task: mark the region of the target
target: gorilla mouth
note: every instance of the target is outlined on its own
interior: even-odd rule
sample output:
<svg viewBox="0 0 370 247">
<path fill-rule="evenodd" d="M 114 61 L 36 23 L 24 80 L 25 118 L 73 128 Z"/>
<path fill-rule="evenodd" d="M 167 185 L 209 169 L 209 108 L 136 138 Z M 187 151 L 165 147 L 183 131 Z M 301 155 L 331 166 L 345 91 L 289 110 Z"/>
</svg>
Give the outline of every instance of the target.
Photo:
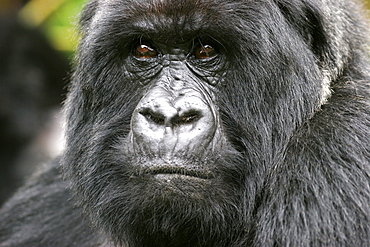
<svg viewBox="0 0 370 247">
<path fill-rule="evenodd" d="M 187 167 L 179 166 L 171 166 L 165 165 L 167 166 L 154 166 L 145 168 L 140 170 L 137 174 L 137 176 L 142 176 L 169 175 L 173 175 L 182 176 L 193 177 L 203 179 L 210 179 L 214 178 L 214 175 L 210 171 L 198 168 Z"/>
<path fill-rule="evenodd" d="M 180 175 L 184 176 L 193 177 L 204 179 L 208 179 L 212 178 L 211 174 L 207 172 L 203 171 L 194 170 L 178 169 L 158 169 L 151 172 L 150 175 L 157 175 L 161 174 L 166 175 Z"/>
</svg>

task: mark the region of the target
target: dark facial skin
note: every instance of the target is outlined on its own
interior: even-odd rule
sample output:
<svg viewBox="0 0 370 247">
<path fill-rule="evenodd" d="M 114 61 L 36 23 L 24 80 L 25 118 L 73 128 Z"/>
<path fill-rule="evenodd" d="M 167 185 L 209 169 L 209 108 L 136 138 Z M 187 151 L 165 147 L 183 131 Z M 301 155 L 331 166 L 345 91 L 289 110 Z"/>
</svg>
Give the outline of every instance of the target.
<svg viewBox="0 0 370 247">
<path fill-rule="evenodd" d="M 218 111 L 215 106 L 214 87 L 216 75 L 221 71 L 215 71 L 209 75 L 208 79 L 214 84 L 201 80 L 206 76 L 200 71 L 193 73 L 197 66 L 192 64 L 192 60 L 202 63 L 209 63 L 213 60 L 222 60 L 215 50 L 211 45 L 200 43 L 193 47 L 193 41 L 174 47 L 170 47 L 157 43 L 150 46 L 150 50 L 147 45 L 137 44 L 133 59 L 142 62 L 147 62 L 150 70 L 154 70 L 160 67 L 156 72 L 155 83 L 150 83 L 149 89 L 141 99 L 133 113 L 131 120 L 131 130 L 127 138 L 131 144 L 126 146 L 131 154 L 138 158 L 137 165 L 138 175 L 149 175 L 156 179 L 169 181 L 173 178 L 180 179 L 198 178 L 193 182 L 215 176 L 210 166 L 204 167 L 201 162 L 193 162 L 184 157 L 207 152 L 212 153 L 223 145 L 224 140 L 222 138 Z"/>
</svg>

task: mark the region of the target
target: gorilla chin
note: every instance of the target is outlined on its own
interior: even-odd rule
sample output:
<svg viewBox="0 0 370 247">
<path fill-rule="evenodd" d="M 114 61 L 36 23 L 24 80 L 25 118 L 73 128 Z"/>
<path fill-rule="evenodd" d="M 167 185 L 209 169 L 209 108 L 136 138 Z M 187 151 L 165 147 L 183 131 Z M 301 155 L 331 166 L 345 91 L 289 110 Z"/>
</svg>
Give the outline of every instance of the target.
<svg viewBox="0 0 370 247">
<path fill-rule="evenodd" d="M 162 200 L 172 200 L 176 197 L 186 203 L 193 200 L 193 202 L 204 203 L 204 200 L 212 198 L 210 191 L 214 190 L 214 193 L 228 193 L 238 189 L 243 182 L 241 177 L 237 169 L 232 169 L 231 160 L 227 161 L 218 154 L 213 156 L 209 155 L 210 158 L 202 160 L 196 159 L 184 159 L 184 157 L 171 157 L 170 160 L 162 158 L 156 158 L 148 160 L 143 158 L 130 162 L 128 168 L 121 168 L 126 170 L 125 174 L 129 174 L 128 178 L 124 179 L 127 184 L 126 189 L 138 194 L 150 196 L 151 198 L 158 197 L 158 201 Z M 220 172 L 223 168 L 227 172 Z M 227 165 L 227 167 L 223 167 L 222 163 Z M 227 182 L 229 180 L 233 181 L 233 183 Z M 221 198 L 219 195 L 214 198 Z M 235 154 L 231 155 L 235 158 Z M 238 163 L 235 163 L 236 168 Z M 239 175 L 236 178 L 235 174 Z"/>
<path fill-rule="evenodd" d="M 239 219 L 242 199 L 238 191 L 242 182 L 239 174 L 239 178 L 230 173 L 233 169 L 228 166 L 228 172 L 224 172 L 221 176 L 216 169 L 204 168 L 204 163 L 196 162 L 186 162 L 182 159 L 173 159 L 169 162 L 162 159 L 156 159 L 138 164 L 128 170 L 133 173 L 127 178 L 111 179 L 122 183 L 115 183 L 107 188 L 111 192 L 109 196 L 105 194 L 96 201 L 92 200 L 89 201 L 96 210 L 93 217 L 94 221 L 107 229 L 113 242 L 120 246 L 182 246 L 184 242 L 188 246 L 216 246 L 224 241 L 230 241 L 242 232 L 244 222 Z M 193 235 L 194 231 L 200 234 Z"/>
</svg>

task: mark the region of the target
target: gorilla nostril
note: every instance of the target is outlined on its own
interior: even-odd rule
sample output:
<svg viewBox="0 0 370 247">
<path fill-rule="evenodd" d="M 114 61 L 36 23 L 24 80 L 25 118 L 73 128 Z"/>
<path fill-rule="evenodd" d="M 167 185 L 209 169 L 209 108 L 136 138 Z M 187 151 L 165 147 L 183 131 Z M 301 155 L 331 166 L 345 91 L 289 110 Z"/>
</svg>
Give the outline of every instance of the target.
<svg viewBox="0 0 370 247">
<path fill-rule="evenodd" d="M 147 120 L 152 122 L 158 125 L 164 125 L 166 120 L 166 118 L 163 114 L 156 112 L 154 112 L 150 109 L 145 109 L 139 112 L 139 113 L 144 116 Z"/>
<path fill-rule="evenodd" d="M 179 116 L 176 116 L 172 118 L 171 123 L 173 126 L 177 126 L 186 124 L 190 124 L 195 122 L 199 120 L 202 116 L 202 114 L 198 111 L 194 110 L 185 113 Z"/>
<path fill-rule="evenodd" d="M 147 121 L 151 122 L 157 125 L 164 125 L 168 124 L 173 127 L 194 123 L 199 120 L 202 116 L 201 112 L 200 112 L 196 110 L 191 110 L 184 113 L 180 115 L 176 114 L 171 116 L 166 116 L 166 115 L 159 112 L 154 111 L 149 108 L 148 108 L 141 110 L 139 113 L 147 119 Z"/>
</svg>

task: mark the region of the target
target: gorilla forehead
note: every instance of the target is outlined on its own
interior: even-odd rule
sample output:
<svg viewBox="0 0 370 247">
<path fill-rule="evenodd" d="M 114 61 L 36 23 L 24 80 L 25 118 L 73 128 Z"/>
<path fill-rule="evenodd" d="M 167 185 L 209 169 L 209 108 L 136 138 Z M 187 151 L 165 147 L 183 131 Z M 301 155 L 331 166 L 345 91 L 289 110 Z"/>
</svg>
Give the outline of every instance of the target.
<svg viewBox="0 0 370 247">
<path fill-rule="evenodd" d="M 101 0 L 97 8 L 92 23 L 92 31 L 104 27 L 110 27 L 109 32 L 115 34 L 122 33 L 126 35 L 125 30 L 129 30 L 130 34 L 143 33 L 151 37 L 155 36 L 169 40 L 175 40 L 202 35 L 215 34 L 228 36 L 229 39 L 232 31 L 237 31 L 244 33 L 253 30 L 257 30 L 258 23 L 263 24 L 260 20 L 263 14 L 265 23 L 267 19 L 273 20 L 267 11 L 261 11 L 261 5 L 269 4 L 269 1 L 264 0 L 258 1 L 237 1 L 181 0 L 142 0 L 138 1 L 126 0 Z M 238 21 L 230 25 L 230 19 L 238 19 Z M 121 32 L 117 29 L 121 28 Z"/>
</svg>

